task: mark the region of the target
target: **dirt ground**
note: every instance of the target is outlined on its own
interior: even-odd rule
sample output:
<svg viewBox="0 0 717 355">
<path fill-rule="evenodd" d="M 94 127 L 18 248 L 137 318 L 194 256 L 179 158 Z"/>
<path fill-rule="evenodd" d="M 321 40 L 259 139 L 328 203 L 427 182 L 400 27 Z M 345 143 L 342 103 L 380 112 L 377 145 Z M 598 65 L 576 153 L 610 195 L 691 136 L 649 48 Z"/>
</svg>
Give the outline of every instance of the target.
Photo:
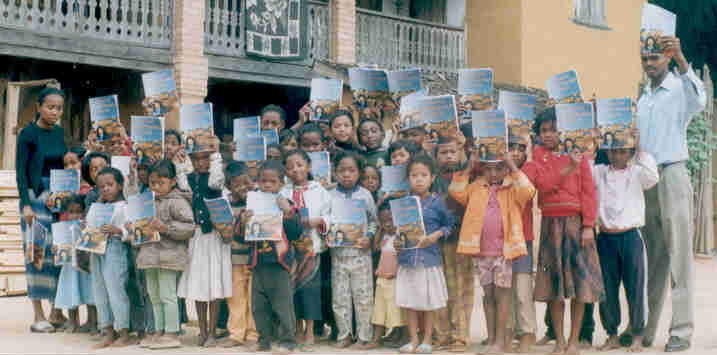
<svg viewBox="0 0 717 355">
<path fill-rule="evenodd" d="M 30 303 L 26 297 L 0 298 L 0 307 L 2 314 L 0 321 L 0 353 L 61 353 L 65 354 L 94 353 L 91 347 L 94 343 L 87 335 L 71 334 L 31 334 L 29 329 L 32 312 Z M 717 322 L 715 316 L 717 312 L 717 285 L 717 260 L 696 260 L 696 327 L 693 339 L 693 348 L 686 354 L 717 354 L 717 331 L 713 330 Z M 479 349 L 478 343 L 486 334 L 480 301 L 481 293 L 477 292 L 476 305 L 472 322 L 471 335 L 473 344 L 469 349 L 471 353 Z M 669 327 L 670 303 L 668 298 L 665 305 L 657 339 L 653 347 L 645 350 L 644 354 L 654 354 L 661 353 L 668 336 L 667 332 Z M 250 353 L 250 349 L 239 348 L 229 349 L 214 348 L 208 349 L 188 346 L 168 351 L 167 353 Z M 95 353 L 125 354 L 154 351 L 141 349 L 137 346 L 120 349 L 103 349 Z M 335 349 L 327 344 L 319 344 L 316 348 L 316 353 L 330 354 L 337 353 L 352 353 Z M 599 322 L 599 316 L 596 309 L 597 328 L 595 334 L 595 345 L 604 342 L 606 336 Z M 538 304 L 539 337 L 544 334 L 545 328 L 542 319 L 545 309 L 544 304 Z M 187 344 L 194 340 L 197 329 L 192 327 L 185 327 L 187 333 L 182 340 Z M 551 350 L 551 346 L 533 348 L 533 354 L 545 354 Z M 384 349 L 370 352 L 378 354 L 398 353 L 392 349 Z M 594 349 L 583 351 L 583 355 L 599 353 Z M 618 349 L 608 354 L 629 354 Z M 622 329 L 627 323 L 624 311 Z"/>
</svg>

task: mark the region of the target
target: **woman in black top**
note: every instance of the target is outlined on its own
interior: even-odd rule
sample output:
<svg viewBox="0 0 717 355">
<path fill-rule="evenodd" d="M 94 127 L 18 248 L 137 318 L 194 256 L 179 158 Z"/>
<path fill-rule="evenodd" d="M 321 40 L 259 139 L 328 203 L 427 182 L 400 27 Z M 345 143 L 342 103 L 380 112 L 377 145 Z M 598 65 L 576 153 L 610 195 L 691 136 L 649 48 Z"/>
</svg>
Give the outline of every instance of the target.
<svg viewBox="0 0 717 355">
<path fill-rule="evenodd" d="M 49 195 L 49 184 L 50 170 L 63 168 L 63 156 L 67 149 L 64 142 L 64 133 L 62 128 L 56 124 L 63 114 L 64 96 L 60 89 L 46 88 L 40 92 L 38 99 L 38 111 L 36 120 L 22 129 L 18 137 L 16 160 L 16 177 L 20 200 L 20 209 L 22 213 L 21 223 L 24 239 L 33 235 L 25 231 L 45 229 L 48 236 L 51 230 L 52 215 L 46 206 L 46 200 Z M 65 320 L 60 310 L 53 309 L 47 322 L 41 302 L 44 298 L 53 304 L 60 268 L 54 266 L 50 245 L 44 245 L 44 249 L 35 248 L 34 259 L 45 256 L 39 268 L 34 263 L 26 261 L 26 271 L 28 295 L 32 302 L 34 313 L 34 322 L 30 329 L 34 332 L 54 332 L 53 324 L 61 327 Z"/>
</svg>

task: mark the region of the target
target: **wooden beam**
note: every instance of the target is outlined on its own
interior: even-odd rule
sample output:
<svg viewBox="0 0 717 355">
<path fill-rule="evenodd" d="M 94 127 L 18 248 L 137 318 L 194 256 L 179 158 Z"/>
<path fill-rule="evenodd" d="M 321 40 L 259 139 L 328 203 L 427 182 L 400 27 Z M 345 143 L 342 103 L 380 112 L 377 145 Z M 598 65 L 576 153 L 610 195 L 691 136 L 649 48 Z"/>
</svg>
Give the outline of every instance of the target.
<svg viewBox="0 0 717 355">
<path fill-rule="evenodd" d="M 14 85 L 8 85 L 4 125 L 3 144 L 3 163 L 2 165 L 4 170 L 14 170 L 15 166 L 15 161 L 17 138 L 16 140 L 17 134 L 16 130 L 19 111 L 19 107 L 21 87 Z"/>
<path fill-rule="evenodd" d="M 260 60 L 255 60 L 248 58 L 241 58 L 211 55 L 207 55 L 209 62 L 209 76 L 213 78 L 222 78 L 234 80 L 251 81 L 280 85 L 286 85 L 304 87 L 310 87 L 310 82 L 313 75 L 311 66 L 303 65 L 298 65 L 294 63 L 282 63 Z"/>
<path fill-rule="evenodd" d="M 61 89 L 61 84 L 55 79 L 44 79 L 42 80 L 37 80 L 18 82 L 10 82 L 9 85 L 12 85 L 17 86 L 22 88 L 26 88 L 38 86 L 45 86 L 49 84 L 50 84 L 59 89 Z"/>
</svg>

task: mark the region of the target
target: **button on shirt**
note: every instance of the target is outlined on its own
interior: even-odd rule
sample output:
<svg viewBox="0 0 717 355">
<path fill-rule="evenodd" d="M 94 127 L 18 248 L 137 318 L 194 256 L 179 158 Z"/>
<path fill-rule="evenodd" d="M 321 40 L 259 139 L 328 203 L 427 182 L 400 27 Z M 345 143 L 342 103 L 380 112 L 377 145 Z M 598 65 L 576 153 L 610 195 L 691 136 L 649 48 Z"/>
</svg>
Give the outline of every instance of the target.
<svg viewBox="0 0 717 355">
<path fill-rule="evenodd" d="M 503 256 L 503 250 L 504 238 L 503 221 L 500 206 L 497 197 L 497 191 L 500 185 L 491 185 L 490 188 L 489 198 L 485 212 L 483 227 L 481 233 L 481 240 L 479 256 L 494 256 Z"/>
<path fill-rule="evenodd" d="M 690 67 L 685 74 L 677 75 L 670 71 L 659 86 L 653 90 L 649 81 L 637 105 L 637 126 L 640 132 L 640 147 L 653 156 L 658 164 L 672 163 L 687 160 L 689 156 L 687 146 L 686 129 L 694 114 L 702 111 L 706 104 L 706 96 L 703 84 Z"/>
</svg>

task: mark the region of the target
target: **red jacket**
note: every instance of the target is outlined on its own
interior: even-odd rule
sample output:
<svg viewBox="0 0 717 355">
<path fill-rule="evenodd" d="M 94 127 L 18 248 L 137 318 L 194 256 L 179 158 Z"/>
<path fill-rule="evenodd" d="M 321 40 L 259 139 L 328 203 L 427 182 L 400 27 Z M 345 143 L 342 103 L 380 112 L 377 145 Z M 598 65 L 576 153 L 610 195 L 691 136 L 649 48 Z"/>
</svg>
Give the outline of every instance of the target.
<svg viewBox="0 0 717 355">
<path fill-rule="evenodd" d="M 594 227 L 597 216 L 597 197 L 596 188 L 592 176 L 590 164 L 587 158 L 583 158 L 578 168 L 567 176 L 561 176 L 561 170 L 570 164 L 570 157 L 566 155 L 561 155 L 548 151 L 541 146 L 536 146 L 532 154 L 532 160 L 524 165 L 523 170 L 538 191 L 538 200 L 543 216 L 556 217 L 581 215 L 583 226 L 588 227 Z"/>
</svg>

